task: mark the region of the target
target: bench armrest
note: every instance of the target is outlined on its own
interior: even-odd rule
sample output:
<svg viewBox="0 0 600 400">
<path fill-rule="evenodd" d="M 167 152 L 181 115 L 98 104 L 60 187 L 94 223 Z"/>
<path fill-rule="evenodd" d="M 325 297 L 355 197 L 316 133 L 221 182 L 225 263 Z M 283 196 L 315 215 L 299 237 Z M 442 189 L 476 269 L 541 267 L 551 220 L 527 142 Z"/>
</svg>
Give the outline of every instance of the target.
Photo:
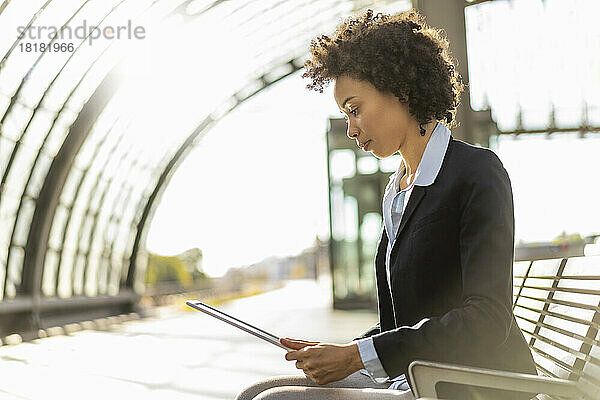
<svg viewBox="0 0 600 400">
<path fill-rule="evenodd" d="M 413 390 L 415 397 L 429 397 L 436 398 L 436 383 L 443 382 L 462 384 L 483 387 L 533 393 L 541 393 L 558 396 L 573 397 L 582 395 L 576 382 L 563 379 L 480 368 L 417 360 L 409 365 L 408 373 L 413 385 Z"/>
</svg>

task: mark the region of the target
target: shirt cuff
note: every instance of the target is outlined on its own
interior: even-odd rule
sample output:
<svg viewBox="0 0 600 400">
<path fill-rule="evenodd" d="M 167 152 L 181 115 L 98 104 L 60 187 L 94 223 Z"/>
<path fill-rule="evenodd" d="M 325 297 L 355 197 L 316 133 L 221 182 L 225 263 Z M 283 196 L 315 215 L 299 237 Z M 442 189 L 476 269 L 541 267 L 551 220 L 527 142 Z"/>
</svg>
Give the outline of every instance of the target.
<svg viewBox="0 0 600 400">
<path fill-rule="evenodd" d="M 378 357 L 373 343 L 373 339 L 369 337 L 370 338 L 361 339 L 357 341 L 359 353 L 364 366 L 371 379 L 377 383 L 384 383 L 388 381 L 389 377 L 385 371 Z"/>
</svg>

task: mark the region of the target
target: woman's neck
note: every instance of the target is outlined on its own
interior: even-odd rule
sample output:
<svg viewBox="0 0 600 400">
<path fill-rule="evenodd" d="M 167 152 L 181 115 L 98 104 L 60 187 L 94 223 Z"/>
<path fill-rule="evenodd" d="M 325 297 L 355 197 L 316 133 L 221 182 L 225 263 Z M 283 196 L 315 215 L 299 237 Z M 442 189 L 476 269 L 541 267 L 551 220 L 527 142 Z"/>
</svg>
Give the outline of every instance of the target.
<svg viewBox="0 0 600 400">
<path fill-rule="evenodd" d="M 406 171 L 403 177 L 407 185 L 410 185 L 415 178 L 415 174 L 423 155 L 428 142 L 438 121 L 432 121 L 424 126 L 426 133 L 423 137 L 420 134 L 420 127 L 417 125 L 415 133 L 411 132 L 407 137 L 403 145 L 399 150 L 405 165 Z"/>
</svg>

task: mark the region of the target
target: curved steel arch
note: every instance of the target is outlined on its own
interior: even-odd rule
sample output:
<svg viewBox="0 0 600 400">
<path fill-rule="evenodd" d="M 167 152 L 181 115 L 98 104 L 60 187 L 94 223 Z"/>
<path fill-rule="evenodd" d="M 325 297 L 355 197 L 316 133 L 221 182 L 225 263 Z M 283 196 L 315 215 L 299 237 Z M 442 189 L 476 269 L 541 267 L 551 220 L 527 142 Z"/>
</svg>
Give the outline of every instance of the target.
<svg viewBox="0 0 600 400">
<path fill-rule="evenodd" d="M 230 99 L 233 106 L 218 115 L 210 115 L 203 119 L 178 149 L 162 172 L 151 195 L 144 206 L 141 218 L 137 225 L 137 230 L 134 244 L 131 255 L 127 278 L 127 287 L 134 288 L 135 284 L 136 264 L 140 244 L 145 242 L 145 238 L 147 231 L 147 222 L 152 219 L 156 208 L 157 202 L 171 178 L 173 173 L 189 153 L 196 141 L 208 132 L 211 126 L 236 108 L 241 104 L 272 85 L 299 70 L 302 66 L 296 58 L 286 63 L 276 67 L 272 70 L 276 70 L 285 65 L 291 66 L 288 72 L 274 79 L 269 78 L 266 74 L 249 83 L 259 82 L 260 86 L 254 91 L 246 95 L 234 94 Z"/>
<path fill-rule="evenodd" d="M 63 229 L 61 231 L 61 242 L 62 244 L 58 252 L 57 269 L 55 279 L 55 286 L 58 290 L 64 252 L 65 237 L 73 215 L 71 210 L 66 218 Z M 100 140 L 95 149 L 90 160 L 94 160 L 101 149 L 101 146 L 112 130 L 118 121 L 117 119 L 108 130 L 107 134 L 103 140 Z M 77 185 L 74 192 L 73 197 L 77 197 L 86 176 L 89 171 L 89 167 L 83 171 L 82 176 Z M 73 293 L 73 285 L 75 277 L 73 275 L 73 266 L 71 266 L 71 292 Z M 118 137 L 113 149 L 118 145 L 124 136 L 124 132 Z M 78 230 L 81 231 L 81 225 Z M 107 162 L 111 159 L 108 157 Z M 71 204 L 71 209 L 74 207 Z"/>
<path fill-rule="evenodd" d="M 22 291 L 31 295 L 33 302 L 33 317 L 38 319 L 41 311 L 41 283 L 44 261 L 52 222 L 67 175 L 76 156 L 87 135 L 99 114 L 111 98 L 115 90 L 109 74 L 96 90 L 94 94 L 86 104 L 71 127 L 71 132 L 65 139 L 60 151 L 53 160 L 39 195 L 38 203 L 33 216 L 25 249 L 25 257 L 23 263 L 23 276 Z M 39 321 L 34 321 L 34 327 L 39 328 Z"/>
<path fill-rule="evenodd" d="M 157 204 L 172 175 L 179 165 L 185 158 L 193 146 L 194 142 L 200 139 L 213 125 L 243 102 L 249 99 L 263 90 L 297 71 L 302 68 L 304 62 L 299 59 L 305 53 L 297 48 L 291 50 L 297 52 L 289 61 L 272 66 L 270 70 L 253 80 L 249 81 L 245 87 L 259 87 L 255 90 L 245 94 L 242 88 L 223 103 L 233 105 L 225 109 L 224 113 L 213 113 L 200 122 L 190 135 L 177 150 L 161 173 L 151 194 L 143 206 L 142 214 L 136 226 L 135 239 L 132 250 L 126 283 L 126 287 L 136 289 L 136 276 L 138 265 L 138 257 L 146 240 L 147 229 L 156 210 Z M 274 78 L 269 76 L 272 71 L 277 71 L 289 65 L 288 71 Z M 312 4 L 316 4 L 317 0 L 308 0 L 294 9 L 300 9 Z M 283 0 L 276 3 L 275 7 L 291 2 Z M 341 4 L 341 0 L 334 0 L 333 4 Z M 372 5 L 372 1 L 368 4 L 363 4 L 364 8 Z M 313 24 L 313 28 L 317 26 Z"/>
<path fill-rule="evenodd" d="M 36 155 L 32 165 L 31 170 L 24 186 L 23 191 L 17 212 L 9 244 L 9 249 L 13 246 L 15 231 L 21 215 L 20 211 L 24 201 L 29 184 L 31 180 L 43 148 L 50 135 L 52 128 L 65 108 L 69 100 L 83 81 L 86 75 L 84 75 L 73 89 L 54 117 L 52 123 L 40 145 L 40 149 Z M 30 125 L 34 119 L 35 113 L 42 108 L 42 103 L 49 91 L 46 90 L 36 106 L 34 108 L 32 113 L 24 127 L 20 138 L 16 141 L 8 163 L 3 175 L 0 185 L 4 185 L 8 176 L 11 171 L 11 166 L 20 148 L 22 142 Z M 11 99 L 11 103 L 0 123 L 2 124 L 5 118 L 9 113 L 11 108 L 17 101 L 19 95 L 26 82 L 27 82 L 32 71 L 39 62 L 45 53 L 42 53 L 38 58 L 22 80 L 17 90 Z M 85 38 L 77 48 L 67 59 L 56 75 L 50 83 L 49 88 L 53 86 L 70 61 L 77 51 L 85 41 Z M 92 0 L 87 0 L 77 11 L 61 28 L 62 30 L 87 3 Z M 106 19 L 114 10 L 127 0 L 121 0 L 110 12 L 101 19 L 100 23 Z M 8 264 L 10 260 L 10 251 L 6 262 Z M 104 53 L 103 51 L 97 59 L 101 58 Z M 53 40 L 58 36 L 58 32 L 54 37 Z M 94 66 L 95 60 L 90 64 Z M 4 283 L 6 289 L 7 279 Z"/>
<path fill-rule="evenodd" d="M 85 308 L 96 304 L 117 306 L 120 311 L 130 310 L 137 297 L 136 278 L 144 249 L 146 233 L 160 198 L 176 169 L 188 154 L 195 143 L 216 123 L 239 105 L 263 90 L 300 69 L 302 64 L 296 56 L 306 51 L 295 46 L 284 50 L 281 55 L 290 54 L 289 58 L 282 58 L 275 53 L 271 59 L 266 58 L 262 68 L 253 70 L 251 76 L 256 76 L 199 122 L 195 129 L 175 149 L 171 147 L 160 155 L 161 161 L 157 167 L 146 162 L 144 158 L 138 158 L 131 164 L 131 168 L 140 160 L 133 170 L 143 172 L 145 186 L 132 191 L 130 187 L 131 180 L 124 180 L 114 203 L 129 210 L 121 223 L 111 225 L 115 212 L 111 211 L 109 223 L 102 217 L 102 223 L 98 223 L 98 217 L 90 214 L 98 196 L 103 200 L 107 192 L 121 183 L 111 180 L 102 188 L 86 194 L 80 203 L 84 208 L 83 216 L 93 219 L 91 230 L 78 241 L 92 243 L 90 239 L 115 227 L 128 243 L 124 247 L 117 245 L 115 257 L 129 261 L 122 268 L 122 273 L 126 273 L 121 284 L 124 290 L 117 296 L 98 296 L 94 298 L 77 297 L 64 301 L 43 297 L 41 288 L 46 256 L 52 256 L 50 265 L 57 261 L 55 281 L 60 279 L 61 257 L 58 253 L 49 254 L 49 237 L 56 212 L 66 180 L 72 170 L 74 160 L 98 119 L 116 93 L 113 83 L 117 73 L 115 68 L 107 73 L 102 69 L 103 81 L 97 86 L 94 82 L 95 90 L 74 117 L 75 121 L 66 125 L 68 132 L 57 155 L 52 161 L 39 191 L 24 249 L 24 259 L 22 265 L 22 284 L 16 300 L 4 300 L 0 306 L 0 318 L 8 309 L 28 316 L 27 325 L 33 330 L 44 326 L 39 315 L 46 317 L 57 307 Z M 29 69 L 10 98 L 10 105 L 2 115 L 3 121 L 17 100 L 25 82 L 31 77 L 31 72 L 41 60 L 41 55 Z M 166 11 L 161 8 L 160 15 L 165 18 L 177 13 L 184 13 L 191 0 L 180 0 Z M 58 107 L 52 123 L 45 133 L 49 134 L 74 92 L 72 90 L 63 104 Z M 24 133 L 47 94 L 47 90 L 33 108 L 33 113 L 25 124 Z M 187 16 L 191 20 L 225 1 L 215 0 L 206 8 L 196 14 Z M 109 45 L 94 61 L 92 57 L 85 61 L 88 68 L 84 76 L 111 46 Z M 51 88 L 69 62 L 69 57 L 47 87 Z M 250 40 L 251 44 L 261 38 L 253 31 Z M 274 5 L 295 4 L 290 1 L 281 0 Z M 247 1 L 232 11 L 238 11 L 252 1 Z M 98 273 L 99 269 L 88 271 L 84 264 L 84 273 Z M 25 184 L 24 195 L 29 187 L 31 175 Z M 12 150 L 12 159 L 19 150 L 17 145 Z M 274 31 L 281 30 L 287 32 L 287 28 L 274 26 Z M 98 246 L 106 252 L 106 240 Z M 37 165 L 37 156 L 31 169 L 32 175 Z M 40 11 L 30 21 L 28 26 L 32 26 Z M 88 248 L 85 265 L 89 263 L 90 253 Z M 84 220 L 74 222 L 81 229 Z M 315 0 L 306 0 L 302 4 L 313 4 Z M 268 23 L 276 23 L 277 18 L 271 18 Z M 125 2 L 116 0 L 115 7 Z M 78 244 L 75 259 L 80 255 Z M 253 18 L 261 15 L 251 11 Z M 7 176 L 11 166 L 2 173 Z M 113 274 L 109 264 L 108 276 Z M 65 244 L 64 230 L 61 244 Z M 52 0 L 47 0 L 44 6 L 50 4 Z M 149 7 L 162 0 L 155 0 Z M 76 191 L 74 199 L 81 195 Z M 16 217 L 20 215 L 20 205 Z M 1 5 L 6 8 L 7 1 Z M 147 179 L 146 172 L 151 172 Z"/>
<path fill-rule="evenodd" d="M 67 135 L 60 150 L 50 165 L 38 197 L 27 238 L 22 266 L 22 276 L 17 298 L 10 300 L 4 299 L 0 308 L 0 317 L 7 313 L 19 316 L 3 329 L 35 331 L 41 326 L 39 317 L 41 312 L 67 306 L 83 307 L 85 302 L 80 300 L 67 303 L 59 301 L 41 302 L 41 281 L 45 251 L 48 245 L 49 231 L 66 176 L 75 157 L 88 132 L 115 91 L 110 82 L 105 79 L 99 86 L 84 106 L 70 130 L 79 133 Z M 83 76 L 71 91 L 56 113 L 50 126 L 46 131 L 46 135 L 42 142 L 44 144 L 69 100 L 80 86 L 87 74 L 98 60 L 100 60 L 110 47 L 110 43 L 96 58 L 91 60 L 91 65 Z M 24 77 L 13 95 L 5 116 L 10 111 L 10 107 L 16 103 L 21 89 L 29 77 L 32 70 L 42 57 L 41 55 Z M 41 151 L 39 149 L 27 178 L 20 203 L 22 203 Z M 72 57 L 71 54 L 52 80 L 49 87 L 54 83 Z M 48 0 L 27 25 L 31 26 L 39 14 L 52 0 Z M 26 123 L 26 129 L 41 104 L 41 99 L 34 108 L 32 114 Z M 93 303 L 104 303 L 106 299 L 99 298 L 93 299 Z M 154 0 L 142 13 L 148 10 L 160 0 Z M 109 14 L 125 1 L 123 0 L 112 8 Z M 16 145 L 12 152 L 12 159 L 18 149 Z M 15 218 L 15 226 L 19 215 L 20 205 Z M 16 46 L 16 41 L 9 52 Z M 105 76 L 113 76 L 110 72 Z M 5 174 L 11 169 L 7 167 Z M 101 18 L 102 22 L 108 15 Z M 9 243 L 8 250 L 13 246 Z M 11 241 L 14 234 L 14 226 Z M 3 60 L 7 59 L 8 53 Z M 42 97 L 46 96 L 47 90 Z"/>
<path fill-rule="evenodd" d="M 24 27 L 26 32 L 30 28 L 40 15 L 53 0 L 47 0 L 38 10 L 32 17 L 25 27 Z M 11 46 L 7 52 L 0 61 L 0 67 L 3 67 L 7 60 L 14 50 L 19 44 L 20 38 L 17 39 Z M 0 8 L 0 12 L 4 11 L 4 10 L 9 4 L 10 0 L 6 0 Z"/>
</svg>

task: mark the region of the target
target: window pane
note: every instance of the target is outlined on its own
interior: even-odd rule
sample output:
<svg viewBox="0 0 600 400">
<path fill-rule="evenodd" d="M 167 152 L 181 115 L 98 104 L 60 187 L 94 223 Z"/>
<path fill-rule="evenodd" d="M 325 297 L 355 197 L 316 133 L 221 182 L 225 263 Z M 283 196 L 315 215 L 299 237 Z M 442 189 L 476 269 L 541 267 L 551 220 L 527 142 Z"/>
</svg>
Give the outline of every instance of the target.
<svg viewBox="0 0 600 400">
<path fill-rule="evenodd" d="M 6 269 L 7 264 L 6 263 L 7 261 L 8 249 L 7 247 L 0 244 L 0 300 L 2 300 L 4 296 L 4 282 L 6 275 L 7 267 Z"/>
<path fill-rule="evenodd" d="M 37 153 L 37 151 L 22 145 L 18 147 L 12 166 L 10 169 L 6 184 L 13 191 L 18 194 L 19 198 L 23 194 L 28 177 L 32 169 Z"/>
<path fill-rule="evenodd" d="M 42 293 L 46 296 L 54 296 L 56 293 L 56 277 L 58 262 L 58 256 L 55 251 L 51 250 L 46 253 L 44 265 L 43 275 L 42 282 Z"/>
<path fill-rule="evenodd" d="M 58 286 L 57 291 L 57 295 L 62 298 L 70 297 L 72 294 L 72 287 L 73 267 L 74 267 L 73 263 L 74 259 L 71 253 L 63 251 L 60 265 L 59 274 Z"/>
<path fill-rule="evenodd" d="M 46 0 L 30 0 L 27 7 L 23 7 L 23 2 L 14 1 L 10 2 L 0 15 L 0 60 L 6 54 L 12 45 L 18 38 L 18 27 L 26 24 L 31 19 L 33 15 L 43 4 Z"/>
<path fill-rule="evenodd" d="M 76 167 L 72 167 L 70 171 L 62 191 L 61 196 L 61 202 L 67 206 L 71 206 L 74 201 L 75 194 L 82 178 L 83 172 Z"/>
<path fill-rule="evenodd" d="M 57 250 L 61 249 L 63 245 L 63 236 L 64 230 L 68 215 L 68 211 L 63 205 L 59 204 L 56 209 L 49 237 L 49 245 L 51 249 Z"/>
<path fill-rule="evenodd" d="M 13 241 L 13 245 L 25 247 L 29 230 L 35 209 L 35 202 L 30 199 L 25 199 L 21 205 L 21 207 L 15 230 Z"/>
<path fill-rule="evenodd" d="M 42 152 L 38 154 L 38 159 L 34 167 L 31 179 L 28 186 L 26 190 L 27 195 L 33 198 L 37 198 L 39 194 L 45 180 L 51 164 L 52 160 L 49 156 Z"/>
<path fill-rule="evenodd" d="M 110 263 L 108 258 L 102 258 L 102 262 L 104 266 L 107 270 L 107 294 L 112 295 L 117 295 L 119 292 L 119 271 L 113 268 L 111 268 Z"/>
<path fill-rule="evenodd" d="M 31 110 L 18 103 L 16 103 L 11 109 L 8 114 L 2 126 L 2 136 L 9 138 L 15 141 L 19 140 L 22 134 L 26 124 L 29 120 L 32 114 Z"/>
<path fill-rule="evenodd" d="M 14 146 L 14 141 L 10 139 L 0 136 L 0 174 L 3 175 L 8 163 L 12 153 Z"/>
<path fill-rule="evenodd" d="M 0 212 L 0 249 L 8 249 L 10 244 L 10 240 L 16 217 L 14 214 L 4 215 Z"/>
<path fill-rule="evenodd" d="M 106 264 L 102 262 L 101 254 L 102 253 L 94 249 L 90 253 L 90 263 L 96 264 L 97 272 L 97 280 L 98 294 L 106 294 L 107 288 L 107 275 L 108 273 Z"/>
<path fill-rule="evenodd" d="M 24 256 L 24 250 L 19 247 L 11 247 L 10 252 L 9 262 L 8 269 L 7 282 L 5 296 L 9 298 L 15 298 L 17 289 L 21 285 L 22 273 L 23 262 Z"/>
<path fill-rule="evenodd" d="M 7 96 L 1 93 L 0 94 L 0 117 L 1 119 L 4 115 L 10 103 L 10 98 Z"/>
<path fill-rule="evenodd" d="M 83 295 L 83 278 L 85 262 L 85 257 L 82 255 L 77 255 L 76 262 L 74 270 L 73 289 L 73 295 Z"/>
<path fill-rule="evenodd" d="M 35 149 L 39 149 L 51 126 L 54 120 L 55 113 L 43 110 L 37 110 L 32 119 L 24 135 L 24 143 L 29 147 Z"/>
</svg>

